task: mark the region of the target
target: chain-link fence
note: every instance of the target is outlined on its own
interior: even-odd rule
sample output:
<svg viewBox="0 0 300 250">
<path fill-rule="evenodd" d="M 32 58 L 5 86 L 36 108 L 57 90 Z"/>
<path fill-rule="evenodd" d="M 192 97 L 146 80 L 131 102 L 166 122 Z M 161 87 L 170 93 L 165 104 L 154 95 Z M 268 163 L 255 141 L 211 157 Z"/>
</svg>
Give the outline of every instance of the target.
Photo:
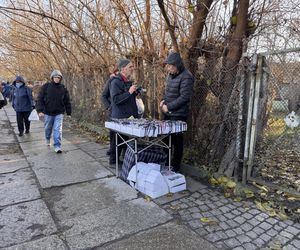
<svg viewBox="0 0 300 250">
<path fill-rule="evenodd" d="M 256 90 L 253 95 L 252 121 L 251 123 L 252 129 L 256 130 L 255 140 L 249 139 L 249 148 L 253 150 L 253 155 L 249 154 L 248 169 L 248 177 L 266 181 L 284 188 L 288 188 L 300 192 L 300 92 L 300 49 L 282 51 L 270 53 L 259 54 L 256 73 Z M 253 116 L 253 110 L 256 111 Z"/>
</svg>

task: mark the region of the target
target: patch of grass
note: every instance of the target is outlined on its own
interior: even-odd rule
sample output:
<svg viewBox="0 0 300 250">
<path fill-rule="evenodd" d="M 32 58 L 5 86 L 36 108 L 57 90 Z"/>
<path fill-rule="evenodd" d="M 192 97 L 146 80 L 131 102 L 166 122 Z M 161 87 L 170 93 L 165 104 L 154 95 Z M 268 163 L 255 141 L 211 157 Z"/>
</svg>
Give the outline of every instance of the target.
<svg viewBox="0 0 300 250">
<path fill-rule="evenodd" d="M 93 124 L 85 121 L 84 120 L 79 122 L 72 118 L 67 121 L 71 124 L 72 128 L 85 133 L 94 138 L 96 142 L 105 144 L 109 142 L 109 130 L 107 129 L 103 126 L 97 124 Z"/>
</svg>

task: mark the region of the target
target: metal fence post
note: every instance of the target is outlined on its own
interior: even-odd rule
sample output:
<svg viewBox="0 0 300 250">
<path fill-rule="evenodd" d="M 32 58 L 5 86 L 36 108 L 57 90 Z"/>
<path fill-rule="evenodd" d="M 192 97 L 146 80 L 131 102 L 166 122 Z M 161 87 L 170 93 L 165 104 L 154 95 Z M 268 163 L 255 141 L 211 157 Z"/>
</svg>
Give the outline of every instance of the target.
<svg viewBox="0 0 300 250">
<path fill-rule="evenodd" d="M 234 172 L 235 177 L 235 181 L 238 181 L 239 178 L 238 173 L 240 168 L 243 161 L 241 158 L 242 150 L 243 148 L 241 144 L 243 143 L 242 135 L 243 135 L 242 131 L 244 115 L 243 116 L 244 111 L 245 95 L 245 90 L 246 84 L 245 82 L 247 77 L 246 74 L 244 65 L 240 68 L 241 72 L 241 75 L 239 87 L 239 101 L 238 106 L 239 104 L 238 117 L 237 130 L 236 149 L 236 162 L 237 160 L 236 168 Z M 243 58 L 244 62 L 246 58 Z"/>
<path fill-rule="evenodd" d="M 263 70 L 262 68 L 263 64 L 264 56 L 259 55 L 258 58 L 257 68 L 256 72 L 254 96 L 253 109 L 251 127 L 251 131 L 249 143 L 249 149 L 247 174 L 247 178 L 250 178 L 251 176 L 252 169 L 255 151 L 256 142 L 257 134 L 257 120 L 259 107 L 260 95 L 262 80 L 262 76 Z"/>
<path fill-rule="evenodd" d="M 249 147 L 251 128 L 251 124 L 253 108 L 254 96 L 255 83 L 257 63 L 257 55 L 255 54 L 252 59 L 251 66 L 252 67 L 251 72 L 250 88 L 249 93 L 249 98 L 247 115 L 246 132 L 245 140 L 244 155 L 243 174 L 242 178 L 242 182 L 246 185 L 247 177 L 247 165 L 249 154 Z"/>
</svg>

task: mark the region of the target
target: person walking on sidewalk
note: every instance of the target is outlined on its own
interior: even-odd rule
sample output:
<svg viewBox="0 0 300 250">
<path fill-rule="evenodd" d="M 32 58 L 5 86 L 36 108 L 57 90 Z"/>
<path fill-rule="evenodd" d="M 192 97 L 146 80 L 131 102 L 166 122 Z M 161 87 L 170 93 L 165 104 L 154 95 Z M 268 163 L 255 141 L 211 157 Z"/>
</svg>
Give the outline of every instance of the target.
<svg viewBox="0 0 300 250">
<path fill-rule="evenodd" d="M 12 84 L 11 86 L 9 82 L 5 83 L 7 82 L 3 82 L 1 83 L 2 87 L 2 93 L 5 98 L 10 100 L 11 102 L 11 96 Z"/>
<path fill-rule="evenodd" d="M 34 101 L 33 103 L 32 93 L 31 89 L 27 86 L 26 86 L 24 78 L 21 76 L 17 76 L 13 83 L 12 89 L 11 92 L 11 96 L 12 106 L 16 112 L 17 124 L 18 126 L 19 136 L 23 136 L 24 132 L 24 123 L 25 125 L 25 132 L 27 135 L 30 131 L 30 122 L 28 119 L 31 112 L 34 107 Z"/>
<path fill-rule="evenodd" d="M 168 55 L 165 61 L 166 67 L 168 74 L 166 81 L 166 87 L 165 91 L 164 98 L 160 103 L 160 107 L 164 115 L 164 120 L 175 120 L 187 121 L 189 110 L 190 100 L 193 92 L 194 78 L 192 74 L 185 68 L 180 54 L 176 53 L 172 53 Z M 172 164 L 174 171 L 176 172 L 180 171 L 180 167 L 183 155 L 183 133 L 177 133 L 171 135 L 171 139 L 173 151 Z"/>
<path fill-rule="evenodd" d="M 37 102 L 37 110 L 40 118 L 44 118 L 45 135 L 46 141 L 46 145 L 50 146 L 50 140 L 53 129 L 54 148 L 55 153 L 62 153 L 61 145 L 61 141 L 63 121 L 63 117 L 65 112 L 69 115 L 71 115 L 71 104 L 68 90 L 61 82 L 63 77 L 61 72 L 58 70 L 54 70 L 50 76 L 50 82 L 43 85 L 39 94 Z"/>
</svg>

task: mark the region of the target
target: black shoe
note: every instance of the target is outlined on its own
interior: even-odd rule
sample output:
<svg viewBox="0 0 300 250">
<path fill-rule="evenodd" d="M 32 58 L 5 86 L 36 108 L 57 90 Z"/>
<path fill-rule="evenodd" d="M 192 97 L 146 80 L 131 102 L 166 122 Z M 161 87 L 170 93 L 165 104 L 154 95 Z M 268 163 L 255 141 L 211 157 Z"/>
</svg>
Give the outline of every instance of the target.
<svg viewBox="0 0 300 250">
<path fill-rule="evenodd" d="M 109 159 L 109 164 L 112 165 L 110 164 L 115 164 L 116 162 L 116 160 L 114 159 Z"/>
<path fill-rule="evenodd" d="M 108 149 L 106 153 L 106 154 L 108 157 L 111 153 L 110 149 Z"/>
<path fill-rule="evenodd" d="M 17 135 L 20 137 L 23 136 L 23 132 L 21 132 Z"/>
<path fill-rule="evenodd" d="M 30 133 L 30 131 L 28 130 L 26 130 L 25 133 L 26 134 Z"/>
<path fill-rule="evenodd" d="M 116 169 L 116 164 L 115 163 L 113 164 L 109 164 L 109 168 L 114 169 Z M 119 163 L 118 168 L 122 167 L 123 162 L 119 161 Z"/>
<path fill-rule="evenodd" d="M 57 154 L 61 154 L 62 152 L 61 148 L 55 148 L 54 150 Z"/>
<path fill-rule="evenodd" d="M 116 161 L 114 160 L 109 160 L 109 164 L 111 165 L 115 165 L 116 163 Z M 120 167 L 123 163 L 124 162 L 119 160 L 118 163 Z"/>
</svg>

